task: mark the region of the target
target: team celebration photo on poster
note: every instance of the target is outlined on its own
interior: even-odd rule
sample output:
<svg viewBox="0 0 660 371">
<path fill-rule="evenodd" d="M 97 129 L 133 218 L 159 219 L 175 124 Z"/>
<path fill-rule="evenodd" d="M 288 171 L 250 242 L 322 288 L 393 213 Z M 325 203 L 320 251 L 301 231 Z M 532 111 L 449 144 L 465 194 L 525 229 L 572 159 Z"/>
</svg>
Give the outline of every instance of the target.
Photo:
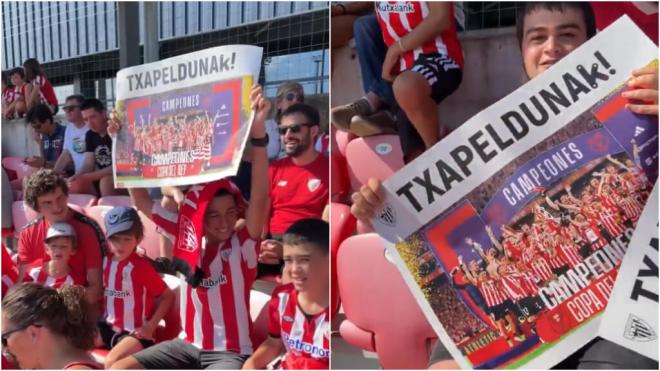
<svg viewBox="0 0 660 371">
<path fill-rule="evenodd" d="M 213 48 L 119 71 L 117 76 L 118 86 L 117 114 L 128 129 L 119 135 L 115 144 L 116 179 L 119 186 L 168 186 L 201 182 L 236 174 L 249 128 L 249 89 L 259 75 L 262 50 L 257 47 L 235 45 Z"/>
<path fill-rule="evenodd" d="M 476 116 L 447 137 L 444 146 L 435 146 L 385 182 L 385 200 L 372 225 L 393 244 L 397 265 L 436 332 L 462 368 L 549 368 L 598 335 L 599 318 L 608 302 L 620 266 L 657 176 L 658 146 L 657 117 L 639 116 L 626 109 L 621 95 L 626 89 L 625 81 L 633 69 L 657 63 L 657 48 L 629 19 L 623 17 L 544 73 Z"/>
</svg>

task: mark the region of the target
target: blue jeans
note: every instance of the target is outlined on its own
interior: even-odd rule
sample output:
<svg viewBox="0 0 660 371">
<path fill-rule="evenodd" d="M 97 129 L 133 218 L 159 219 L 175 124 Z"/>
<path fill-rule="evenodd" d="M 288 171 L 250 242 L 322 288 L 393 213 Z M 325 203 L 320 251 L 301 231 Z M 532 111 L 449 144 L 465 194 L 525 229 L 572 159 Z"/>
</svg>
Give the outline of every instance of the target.
<svg viewBox="0 0 660 371">
<path fill-rule="evenodd" d="M 392 89 L 391 83 L 382 79 L 382 65 L 387 51 L 387 47 L 384 42 L 376 15 L 372 14 L 358 17 L 354 23 L 354 38 L 356 45 L 358 59 L 361 70 L 363 87 L 365 94 L 371 92 L 375 94 L 385 103 L 391 106 L 395 106 L 395 101 Z"/>
</svg>

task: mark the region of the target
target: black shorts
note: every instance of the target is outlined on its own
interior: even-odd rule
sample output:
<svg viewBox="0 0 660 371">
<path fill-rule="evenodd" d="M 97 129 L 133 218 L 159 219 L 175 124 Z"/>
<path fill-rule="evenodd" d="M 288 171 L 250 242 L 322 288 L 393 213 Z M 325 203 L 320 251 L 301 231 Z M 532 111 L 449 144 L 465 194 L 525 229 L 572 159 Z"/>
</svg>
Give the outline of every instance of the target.
<svg viewBox="0 0 660 371">
<path fill-rule="evenodd" d="M 539 313 L 543 308 L 540 298 L 537 296 L 528 296 L 518 301 L 517 305 L 523 314 L 527 317 L 535 315 Z"/>
<path fill-rule="evenodd" d="M 211 351 L 203 351 L 199 349 L 192 344 L 182 339 L 175 339 L 168 341 L 162 342 L 154 346 L 139 352 L 133 355 L 143 368 L 148 369 L 227 369 L 240 370 L 243 364 L 250 355 L 241 355 L 233 352 Z"/>
<path fill-rule="evenodd" d="M 500 304 L 490 307 L 488 307 L 488 311 L 489 313 L 495 321 L 502 319 L 506 316 L 506 314 L 510 312 L 514 306 L 511 300 L 507 299 L 507 300 Z"/>
<path fill-rule="evenodd" d="M 113 330 L 111 325 L 106 322 L 98 322 L 98 327 L 105 349 L 111 349 L 115 346 L 124 338 L 128 336 L 133 336 L 127 331 L 117 332 Z M 144 350 L 145 349 L 155 344 L 153 340 L 141 339 L 135 337 L 141 344 Z"/>
<path fill-rule="evenodd" d="M 450 57 L 438 54 L 421 54 L 409 70 L 417 73 L 423 76 L 427 81 L 431 89 L 431 96 L 434 100 L 438 104 L 455 91 L 456 91 L 462 80 L 462 71 L 457 63 Z"/>
</svg>

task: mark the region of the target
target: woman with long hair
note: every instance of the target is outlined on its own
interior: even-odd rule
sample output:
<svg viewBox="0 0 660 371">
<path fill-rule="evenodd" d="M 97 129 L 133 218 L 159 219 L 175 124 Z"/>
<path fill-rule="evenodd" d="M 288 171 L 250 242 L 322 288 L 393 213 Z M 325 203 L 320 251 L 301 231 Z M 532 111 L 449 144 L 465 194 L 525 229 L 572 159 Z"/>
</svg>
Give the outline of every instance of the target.
<svg viewBox="0 0 660 371">
<path fill-rule="evenodd" d="M 39 63 L 36 59 L 31 58 L 26 60 L 23 64 L 26 80 L 30 83 L 27 87 L 26 92 L 26 98 L 27 110 L 38 104 L 42 103 L 47 104 L 53 114 L 56 114 L 58 110 L 58 102 L 52 85 L 43 72 Z"/>
</svg>

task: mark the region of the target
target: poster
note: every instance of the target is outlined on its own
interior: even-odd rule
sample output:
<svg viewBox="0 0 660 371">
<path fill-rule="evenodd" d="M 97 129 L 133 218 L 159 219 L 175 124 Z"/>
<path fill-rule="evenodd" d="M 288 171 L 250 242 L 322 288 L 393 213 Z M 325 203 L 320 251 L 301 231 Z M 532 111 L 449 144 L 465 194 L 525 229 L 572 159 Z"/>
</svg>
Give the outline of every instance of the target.
<svg viewBox="0 0 660 371">
<path fill-rule="evenodd" d="M 604 338 L 653 359 L 658 361 L 658 210 L 658 184 L 657 182 L 638 223 L 627 253 L 623 261 L 609 302 L 602 319 L 599 335 Z"/>
<path fill-rule="evenodd" d="M 116 188 L 172 186 L 207 182 L 236 174 L 249 133 L 251 115 L 249 93 L 252 85 L 258 78 L 261 66 L 262 48 L 244 45 L 232 45 L 212 48 L 122 70 L 117 73 L 117 99 L 116 110 L 123 127 L 113 144 L 113 168 Z"/>
<path fill-rule="evenodd" d="M 549 368 L 594 338 L 631 237 L 658 174 L 658 118 L 636 115 L 625 109 L 625 100 L 620 96 L 633 69 L 657 63 L 657 47 L 625 16 L 556 64 L 552 68 L 470 119 L 446 138 L 383 183 L 386 200 L 371 224 L 385 240 L 403 277 L 439 337 L 462 368 Z"/>
</svg>

